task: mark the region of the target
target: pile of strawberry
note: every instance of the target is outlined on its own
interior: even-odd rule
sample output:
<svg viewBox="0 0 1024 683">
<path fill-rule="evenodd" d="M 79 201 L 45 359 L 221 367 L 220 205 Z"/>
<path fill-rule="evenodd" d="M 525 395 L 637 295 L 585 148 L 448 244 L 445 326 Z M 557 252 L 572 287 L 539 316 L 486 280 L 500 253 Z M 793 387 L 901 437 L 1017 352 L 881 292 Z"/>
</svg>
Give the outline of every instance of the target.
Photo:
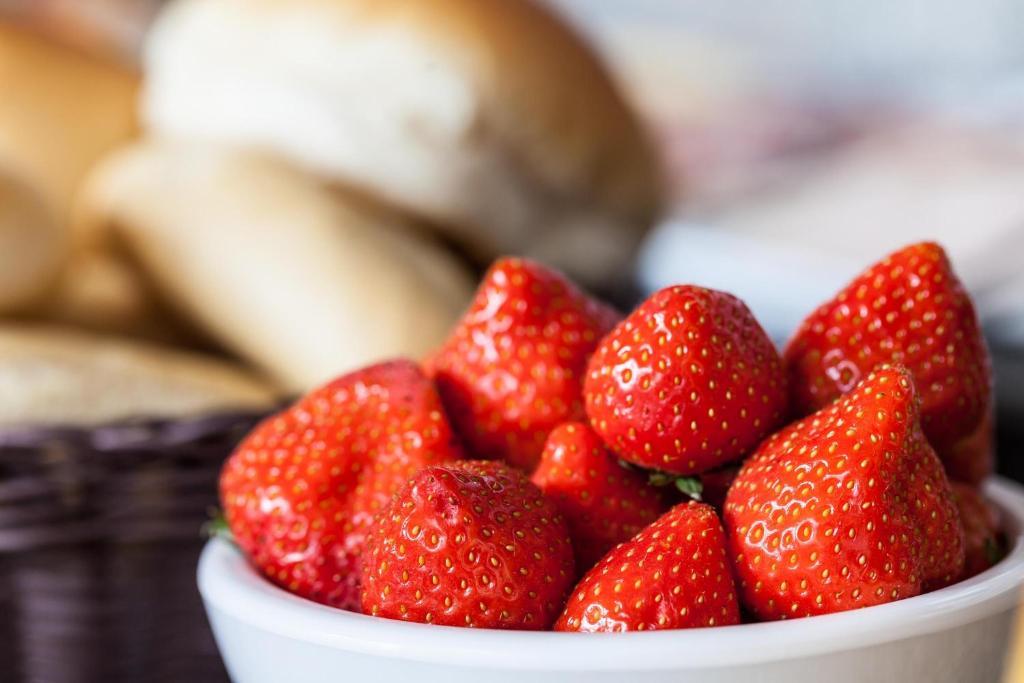
<svg viewBox="0 0 1024 683">
<path fill-rule="evenodd" d="M 729 625 L 748 619 L 777 620 L 866 607 L 940 588 L 990 567 L 999 555 L 998 517 L 976 487 L 993 470 L 991 365 L 972 304 L 939 245 L 910 245 L 873 266 L 807 318 L 781 356 L 744 303 L 729 294 L 689 285 L 659 290 L 625 318 L 536 262 L 501 259 L 488 271 L 472 305 L 450 337 L 424 364 L 396 359 L 338 378 L 257 427 L 229 459 L 221 478 L 221 499 L 232 536 L 261 573 L 291 592 L 329 605 L 394 619 L 488 628 L 617 631 Z"/>
</svg>

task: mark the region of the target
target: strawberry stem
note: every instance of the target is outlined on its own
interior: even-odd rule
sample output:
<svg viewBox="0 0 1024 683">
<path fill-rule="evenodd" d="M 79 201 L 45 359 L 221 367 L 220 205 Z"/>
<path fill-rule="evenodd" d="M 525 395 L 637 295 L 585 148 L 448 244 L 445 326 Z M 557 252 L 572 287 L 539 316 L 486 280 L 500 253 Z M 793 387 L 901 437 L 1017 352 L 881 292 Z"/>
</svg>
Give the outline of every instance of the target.
<svg viewBox="0 0 1024 683">
<path fill-rule="evenodd" d="M 694 500 L 698 501 L 702 500 L 703 485 L 699 477 L 683 477 L 673 474 L 656 470 L 646 470 L 619 458 L 618 462 L 621 467 L 628 470 L 647 474 L 649 484 L 658 487 L 674 486 L 680 492 Z"/>
<path fill-rule="evenodd" d="M 693 477 L 683 477 L 659 471 L 653 471 L 649 473 L 648 481 L 652 485 L 658 487 L 674 486 L 677 490 L 686 495 L 694 500 L 700 501 L 703 490 L 703 486 L 699 478 Z"/>
<path fill-rule="evenodd" d="M 675 485 L 678 490 L 692 499 L 698 501 L 702 500 L 703 485 L 698 478 L 690 477 L 681 477 L 675 479 Z"/>
</svg>

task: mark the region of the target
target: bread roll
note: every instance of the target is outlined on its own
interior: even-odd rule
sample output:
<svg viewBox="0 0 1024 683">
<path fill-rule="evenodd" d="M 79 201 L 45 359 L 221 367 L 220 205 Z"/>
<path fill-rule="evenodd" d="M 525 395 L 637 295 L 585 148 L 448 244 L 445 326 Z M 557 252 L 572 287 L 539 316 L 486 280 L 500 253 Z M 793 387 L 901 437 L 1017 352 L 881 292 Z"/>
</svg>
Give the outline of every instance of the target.
<svg viewBox="0 0 1024 683">
<path fill-rule="evenodd" d="M 78 184 L 90 165 L 102 154 L 136 132 L 137 77 L 120 67 L 92 59 L 72 49 L 63 47 L 0 21 L 0 167 L 10 169 L 40 193 L 58 221 L 64 220 Z"/>
<path fill-rule="evenodd" d="M 76 331 L 67 328 L 21 326 L 5 323 L 0 325 L 0 427 L 51 424 L 95 425 L 135 417 L 180 417 L 227 410 L 261 410 L 271 408 L 279 398 L 269 385 L 246 371 L 218 360 Z"/>
<path fill-rule="evenodd" d="M 145 47 L 144 120 L 157 131 L 250 145 L 274 151 L 330 179 L 336 179 L 420 215 L 446 229 L 482 261 L 503 253 L 521 253 L 557 265 L 590 283 L 607 284 L 626 268 L 637 241 L 660 209 L 659 175 L 648 140 L 603 66 L 572 31 L 532 0 L 177 0 L 158 19 Z"/>
<path fill-rule="evenodd" d="M 67 237 L 62 227 L 58 224 L 40 196 L 19 179 L 0 170 L 0 313 L 22 310 L 40 298 L 54 281 L 67 249 Z"/>
<path fill-rule="evenodd" d="M 206 145 L 148 141 L 120 151 L 99 166 L 83 191 L 80 220 L 87 224 L 112 226 L 163 293 L 223 344 L 260 365 L 290 388 L 301 390 L 323 382 L 341 372 L 383 358 L 400 355 L 419 356 L 439 343 L 472 294 L 472 283 L 466 272 L 450 255 L 381 214 L 346 201 L 302 172 L 269 157 Z"/>
<path fill-rule="evenodd" d="M 140 268 L 109 243 L 75 250 L 64 265 L 57 280 L 44 297 L 22 315 L 28 319 L 78 327 L 87 330 L 177 345 L 196 346 L 206 341 L 182 316 L 164 302 Z"/>
</svg>

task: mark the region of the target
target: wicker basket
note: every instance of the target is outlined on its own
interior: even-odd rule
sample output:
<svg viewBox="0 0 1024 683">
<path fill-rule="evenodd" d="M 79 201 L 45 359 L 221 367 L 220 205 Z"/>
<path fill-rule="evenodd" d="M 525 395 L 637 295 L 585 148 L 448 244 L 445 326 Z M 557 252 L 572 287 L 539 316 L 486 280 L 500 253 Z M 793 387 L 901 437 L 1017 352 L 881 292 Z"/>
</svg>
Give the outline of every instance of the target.
<svg viewBox="0 0 1024 683">
<path fill-rule="evenodd" d="M 203 613 L 193 577 L 202 542 L 201 528 L 216 500 L 216 480 L 224 457 L 261 416 L 237 413 L 176 421 L 122 423 L 95 429 L 61 428 L 0 430 L 0 679 L 35 683 L 227 681 Z"/>
</svg>

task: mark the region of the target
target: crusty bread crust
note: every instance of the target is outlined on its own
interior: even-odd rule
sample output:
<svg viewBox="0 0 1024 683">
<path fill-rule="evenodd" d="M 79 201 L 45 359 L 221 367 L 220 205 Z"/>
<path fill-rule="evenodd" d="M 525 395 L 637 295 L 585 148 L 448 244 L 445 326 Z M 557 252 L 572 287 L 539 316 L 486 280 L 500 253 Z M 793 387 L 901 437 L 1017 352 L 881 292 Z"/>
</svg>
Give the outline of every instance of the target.
<svg viewBox="0 0 1024 683">
<path fill-rule="evenodd" d="M 271 408 L 278 399 L 278 394 L 268 384 L 246 371 L 220 360 L 78 331 L 71 328 L 23 325 L 7 322 L 0 327 L 0 425 L 71 424 L 90 425 L 130 418 L 181 417 L 226 410 Z"/>
</svg>

